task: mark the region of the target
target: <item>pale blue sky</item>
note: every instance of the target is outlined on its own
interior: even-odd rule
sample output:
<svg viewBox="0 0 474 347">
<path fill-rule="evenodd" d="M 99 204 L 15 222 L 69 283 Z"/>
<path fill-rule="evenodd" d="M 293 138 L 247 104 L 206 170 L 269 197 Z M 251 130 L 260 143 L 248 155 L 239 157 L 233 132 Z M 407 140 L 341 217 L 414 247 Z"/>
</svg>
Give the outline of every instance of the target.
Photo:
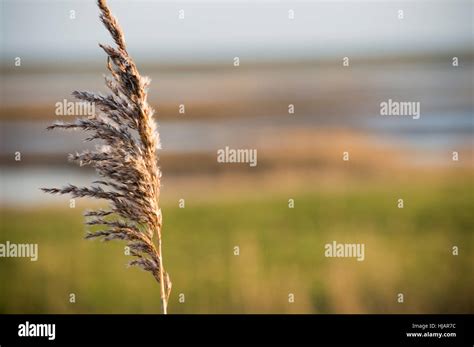
<svg viewBox="0 0 474 347">
<path fill-rule="evenodd" d="M 187 62 L 214 61 L 239 56 L 255 59 L 323 58 L 332 56 L 359 55 L 365 56 L 394 55 L 416 52 L 446 51 L 454 52 L 473 48 L 473 1 L 448 0 L 444 1 L 301 1 L 167 1 L 141 0 L 136 1 L 110 0 L 110 6 L 124 28 L 130 50 L 134 56 L 140 55 L 142 59 L 165 62 Z M 108 36 L 98 19 L 98 11 L 94 1 L 90 0 L 1 0 L 2 6 L 1 37 L 5 60 L 18 55 L 39 60 L 102 59 L 103 55 L 97 48 L 97 42 L 109 42 Z M 288 20 L 288 9 L 294 9 L 296 18 L 292 21 Z M 177 12 L 182 8 L 185 12 L 185 20 L 179 20 Z M 405 19 L 399 20 L 396 13 L 400 9 L 404 10 Z M 69 19 L 69 10 L 76 10 L 76 20 Z"/>
</svg>

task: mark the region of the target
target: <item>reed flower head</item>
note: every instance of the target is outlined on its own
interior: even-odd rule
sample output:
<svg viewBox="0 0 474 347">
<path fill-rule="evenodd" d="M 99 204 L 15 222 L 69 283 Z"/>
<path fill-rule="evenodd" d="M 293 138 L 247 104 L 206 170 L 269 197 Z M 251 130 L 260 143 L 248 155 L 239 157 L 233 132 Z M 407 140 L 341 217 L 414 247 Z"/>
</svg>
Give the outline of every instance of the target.
<svg viewBox="0 0 474 347">
<path fill-rule="evenodd" d="M 169 277 L 163 267 L 161 240 L 162 217 L 159 201 L 161 173 L 157 163 L 157 150 L 161 144 L 153 116 L 154 112 L 147 101 L 147 89 L 151 80 L 140 75 L 134 62 L 127 51 L 123 32 L 114 16 L 110 12 L 105 0 L 99 0 L 100 18 L 114 40 L 115 47 L 99 44 L 107 55 L 107 67 L 111 75 L 104 80 L 109 91 L 106 95 L 84 91 L 74 91 L 73 95 L 76 99 L 94 104 L 96 111 L 94 115 L 77 119 L 72 123 L 56 122 L 47 129 L 81 130 L 88 134 L 87 141 L 100 140 L 100 145 L 94 150 L 69 155 L 69 159 L 81 166 L 88 165 L 94 167 L 100 178 L 89 187 L 79 187 L 71 184 L 61 188 L 41 188 L 45 192 L 53 194 L 68 194 L 74 197 L 87 197 L 106 200 L 110 203 L 108 209 L 100 209 L 85 212 L 86 224 L 102 226 L 100 230 L 90 231 L 85 235 L 87 239 L 99 238 L 108 241 L 117 239 L 126 241 L 131 255 L 136 258 L 128 264 L 138 266 L 151 273 L 160 285 L 163 313 L 167 313 L 167 304 L 171 288 Z"/>
</svg>

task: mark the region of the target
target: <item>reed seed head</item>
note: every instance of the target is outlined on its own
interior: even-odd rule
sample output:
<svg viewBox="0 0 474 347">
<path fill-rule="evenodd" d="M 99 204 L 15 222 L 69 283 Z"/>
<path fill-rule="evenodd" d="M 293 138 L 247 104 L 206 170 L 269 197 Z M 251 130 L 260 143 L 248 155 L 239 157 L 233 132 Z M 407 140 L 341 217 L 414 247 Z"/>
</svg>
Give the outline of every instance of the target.
<svg viewBox="0 0 474 347">
<path fill-rule="evenodd" d="M 147 100 L 147 89 L 151 80 L 140 75 L 134 61 L 128 54 L 122 29 L 108 7 L 105 0 L 99 0 L 100 18 L 112 37 L 116 46 L 100 45 L 107 55 L 107 67 L 111 75 L 105 77 L 105 83 L 109 91 L 107 95 L 84 91 L 75 91 L 71 94 L 78 100 L 95 104 L 95 113 L 91 116 L 78 118 L 72 123 L 56 122 L 47 129 L 81 130 L 88 135 L 85 140 L 100 142 L 95 151 L 88 150 L 69 155 L 69 160 L 77 163 L 81 166 L 93 166 L 101 179 L 96 181 L 89 187 L 80 187 L 70 184 L 61 188 L 41 188 L 45 192 L 53 194 L 68 194 L 74 197 L 86 197 L 107 200 L 110 208 L 104 210 L 100 209 L 85 212 L 87 226 L 101 226 L 100 230 L 86 232 L 86 239 L 119 240 L 126 241 L 132 256 L 136 258 L 130 262 L 130 266 L 138 266 L 151 273 L 160 284 L 163 307 L 165 313 L 171 285 L 168 274 L 164 271 L 161 250 L 161 238 L 162 216 L 159 203 L 161 173 L 157 163 L 157 150 L 161 144 L 153 116 L 154 112 Z M 156 247 L 154 240 L 158 243 Z"/>
</svg>

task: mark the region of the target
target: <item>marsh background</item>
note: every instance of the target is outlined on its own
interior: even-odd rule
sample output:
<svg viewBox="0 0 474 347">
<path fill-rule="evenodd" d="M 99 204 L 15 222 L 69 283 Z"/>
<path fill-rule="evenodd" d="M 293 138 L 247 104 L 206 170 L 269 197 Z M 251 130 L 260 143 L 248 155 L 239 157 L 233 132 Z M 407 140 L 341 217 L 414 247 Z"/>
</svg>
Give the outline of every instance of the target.
<svg viewBox="0 0 474 347">
<path fill-rule="evenodd" d="M 473 2 L 449 1 L 230 2 L 109 1 L 125 32 L 130 51 L 143 75 L 151 76 L 150 101 L 156 109 L 162 140 L 160 163 L 163 171 L 164 257 L 173 282 L 170 313 L 445 313 L 474 311 L 473 194 Z M 93 1 L 23 1 L 1 0 L 1 164 L 0 242 L 39 243 L 39 260 L 0 258 L 0 313 L 159 313 L 159 290 L 152 277 L 136 269 L 127 269 L 122 244 L 84 241 L 83 211 L 97 202 L 79 199 L 71 210 L 68 198 L 45 196 L 38 188 L 72 183 L 86 184 L 94 179 L 94 171 L 67 163 L 67 154 L 87 147 L 79 133 L 46 132 L 45 127 L 55 119 L 55 104 L 71 97 L 72 90 L 104 90 L 105 56 L 96 43 L 110 42 Z M 216 150 L 225 147 L 258 149 L 258 166 L 216 163 Z M 421 102 L 421 119 L 380 116 L 380 102 L 389 100 Z M 324 245 L 333 241 L 365 244 L 365 260 L 324 258 Z M 342 152 L 350 151 L 350 162 L 342 161 Z M 397 293 L 404 293 L 405 303 L 397 303 Z M 288 9 L 295 10 L 295 20 L 288 20 Z M 288 104 L 295 104 L 295 115 L 288 114 Z M 350 59 L 350 67 L 342 67 L 343 56 Z M 22 161 L 13 160 L 16 150 L 22 153 Z M 14 67 L 14 57 L 21 57 L 21 67 Z M 452 57 L 459 57 L 459 67 L 452 67 Z M 459 161 L 452 161 L 452 151 L 459 151 Z M 459 246 L 459 256 L 452 256 L 452 246 Z M 76 294 L 76 304 L 69 303 L 69 293 Z M 397 199 L 404 199 L 404 209 L 397 208 Z M 178 208 L 178 199 L 185 199 L 185 209 Z M 288 199 L 295 199 L 295 208 L 288 209 Z M 178 294 L 185 293 L 185 303 L 178 303 Z M 288 303 L 288 293 L 295 294 L 295 303 Z M 186 114 L 179 114 L 179 104 L 185 104 Z M 235 56 L 240 58 L 239 68 L 232 65 Z M 234 246 L 240 246 L 240 256 L 234 256 Z M 404 19 L 398 19 L 398 9 L 404 10 Z M 182 8 L 186 19 L 177 18 Z"/>
</svg>

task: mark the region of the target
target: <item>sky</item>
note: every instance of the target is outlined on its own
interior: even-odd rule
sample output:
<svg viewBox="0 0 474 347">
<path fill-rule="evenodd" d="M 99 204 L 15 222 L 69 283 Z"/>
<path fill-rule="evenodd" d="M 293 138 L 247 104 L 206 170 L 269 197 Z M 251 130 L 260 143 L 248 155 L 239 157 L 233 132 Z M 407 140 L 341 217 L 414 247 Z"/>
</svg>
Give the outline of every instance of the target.
<svg viewBox="0 0 474 347">
<path fill-rule="evenodd" d="M 231 59 L 236 56 L 252 59 L 276 60 L 298 58 L 322 58 L 336 56 L 388 56 L 427 52 L 473 50 L 473 1 L 444 0 L 434 1 L 261 1 L 202 1 L 110 0 L 109 4 L 124 29 L 130 51 L 152 61 L 193 63 Z M 102 59 L 102 54 L 97 48 L 97 42 L 110 42 L 108 35 L 98 19 L 98 10 L 93 0 L 1 0 L 1 20 L 2 60 L 9 60 L 17 56 L 43 61 Z M 294 20 L 288 18 L 288 10 L 294 10 Z M 184 10 L 184 19 L 179 19 L 179 10 Z M 399 10 L 403 10 L 403 19 L 398 18 Z M 73 10 L 75 18 L 70 19 Z"/>
</svg>

